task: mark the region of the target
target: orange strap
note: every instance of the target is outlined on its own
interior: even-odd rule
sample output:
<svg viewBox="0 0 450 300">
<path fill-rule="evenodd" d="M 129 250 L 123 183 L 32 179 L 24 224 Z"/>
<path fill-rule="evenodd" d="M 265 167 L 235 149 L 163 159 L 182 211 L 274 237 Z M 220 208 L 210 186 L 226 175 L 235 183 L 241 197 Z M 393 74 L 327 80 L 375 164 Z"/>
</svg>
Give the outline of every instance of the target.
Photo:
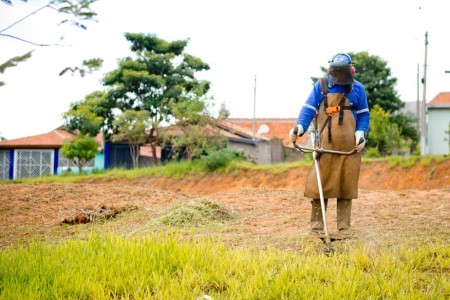
<svg viewBox="0 0 450 300">
<path fill-rule="evenodd" d="M 327 107 L 325 112 L 330 116 L 332 116 L 333 113 L 340 112 L 341 108 L 341 106 L 336 106 L 334 107 Z"/>
</svg>

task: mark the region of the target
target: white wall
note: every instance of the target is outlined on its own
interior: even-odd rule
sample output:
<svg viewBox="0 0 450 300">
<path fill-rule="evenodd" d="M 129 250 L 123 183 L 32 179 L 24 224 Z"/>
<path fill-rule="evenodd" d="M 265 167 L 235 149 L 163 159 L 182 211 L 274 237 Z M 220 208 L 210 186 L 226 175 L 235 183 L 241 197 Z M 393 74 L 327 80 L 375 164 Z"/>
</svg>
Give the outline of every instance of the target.
<svg viewBox="0 0 450 300">
<path fill-rule="evenodd" d="M 430 107 L 432 108 L 428 108 L 428 117 L 427 140 L 427 154 L 436 155 L 449 155 L 449 134 L 445 132 L 449 130 L 450 118 L 450 107 L 446 108 L 434 108 Z"/>
</svg>

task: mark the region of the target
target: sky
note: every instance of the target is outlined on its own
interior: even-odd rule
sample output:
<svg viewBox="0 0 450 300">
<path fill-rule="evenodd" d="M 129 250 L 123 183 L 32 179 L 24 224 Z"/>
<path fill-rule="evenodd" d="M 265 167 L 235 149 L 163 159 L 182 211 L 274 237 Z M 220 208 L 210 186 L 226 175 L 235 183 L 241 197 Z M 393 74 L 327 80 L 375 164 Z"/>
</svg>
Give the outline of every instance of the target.
<svg viewBox="0 0 450 300">
<path fill-rule="evenodd" d="M 425 32 L 428 32 L 426 101 L 429 101 L 439 93 L 450 90 L 450 65 L 450 17 L 450 0 L 328 0 L 314 1 L 292 0 L 129 0 L 99 0 L 91 6 L 98 15 L 95 22 L 84 22 L 88 30 L 58 24 L 62 17 L 48 7 L 3 32 L 29 41 L 55 45 L 46 47 L 35 46 L 12 38 L 0 36 L 0 64 L 13 57 L 33 50 L 32 58 L 0 74 L 0 80 L 6 83 L 0 90 L 0 136 L 11 139 L 50 132 L 63 124 L 62 114 L 68 110 L 71 103 L 83 100 L 88 93 L 104 89 L 100 78 L 117 67 L 118 59 L 133 55 L 124 36 L 125 32 L 154 34 L 167 41 L 190 39 L 185 53 L 197 56 L 210 65 L 210 70 L 198 73 L 197 78 L 211 81 L 212 113 L 217 112 L 223 102 L 234 118 L 296 118 L 312 87 L 311 77 L 322 76 L 320 66 L 328 66 L 328 62 L 336 53 L 365 51 L 384 60 L 397 80 L 396 91 L 402 101 L 423 101 L 423 85 L 416 79 L 424 77 L 425 51 Z M 0 31 L 48 2 L 43 0 L 31 0 L 26 3 L 16 0 L 12 7 L 0 2 Z M 62 69 L 81 65 L 82 60 L 101 57 L 104 62 L 101 70 L 83 77 L 69 74 L 58 76 Z"/>
</svg>

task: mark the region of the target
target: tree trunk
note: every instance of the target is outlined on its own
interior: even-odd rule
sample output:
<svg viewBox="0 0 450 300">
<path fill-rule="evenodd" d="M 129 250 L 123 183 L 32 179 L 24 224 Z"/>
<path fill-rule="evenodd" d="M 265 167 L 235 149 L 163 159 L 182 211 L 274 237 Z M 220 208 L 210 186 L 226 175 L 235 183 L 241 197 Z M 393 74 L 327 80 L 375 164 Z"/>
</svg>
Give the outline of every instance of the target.
<svg viewBox="0 0 450 300">
<path fill-rule="evenodd" d="M 134 144 L 130 143 L 129 145 L 131 157 L 132 157 L 133 169 L 138 168 L 139 162 L 138 163 L 139 157 L 140 151 L 139 153 L 140 145 L 138 144 Z"/>
<path fill-rule="evenodd" d="M 155 128 L 151 128 L 149 134 L 149 143 L 151 147 L 152 151 L 152 157 L 153 163 L 154 165 L 158 165 L 157 153 L 156 152 L 157 139 L 154 135 L 154 134 L 156 131 L 156 129 Z"/>
</svg>

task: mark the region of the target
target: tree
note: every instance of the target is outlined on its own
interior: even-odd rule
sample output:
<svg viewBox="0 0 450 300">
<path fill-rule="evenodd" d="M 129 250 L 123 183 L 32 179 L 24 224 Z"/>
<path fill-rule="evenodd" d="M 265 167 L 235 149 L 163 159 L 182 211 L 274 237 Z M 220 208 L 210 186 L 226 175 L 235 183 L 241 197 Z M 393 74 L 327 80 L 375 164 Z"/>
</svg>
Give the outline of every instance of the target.
<svg viewBox="0 0 450 300">
<path fill-rule="evenodd" d="M 75 102 L 71 104 L 69 110 L 63 114 L 63 118 L 70 131 L 78 131 L 84 135 L 95 136 L 100 132 L 102 128 L 106 126 L 104 123 L 106 119 L 111 118 L 109 114 L 110 112 L 106 107 L 106 92 L 96 91 L 86 96 L 84 101 Z"/>
<path fill-rule="evenodd" d="M 120 60 L 117 69 L 110 72 L 103 78 L 103 83 L 108 89 L 107 106 L 110 110 L 117 109 L 123 112 L 130 109 L 135 110 L 145 110 L 149 112 L 150 120 L 149 142 L 152 147 L 154 162 L 156 163 L 156 138 L 158 128 L 163 121 L 171 121 L 172 115 L 169 104 L 178 102 L 205 99 L 210 87 L 209 81 L 197 80 L 194 73 L 210 69 L 209 66 L 200 59 L 184 52 L 188 40 L 181 40 L 169 42 L 150 34 L 125 33 L 125 37 L 131 44 L 132 57 L 127 57 Z M 111 120 L 106 120 L 106 124 L 112 125 Z M 111 118 L 114 114 L 109 114 L 106 118 Z"/>
<path fill-rule="evenodd" d="M 51 0 L 46 4 L 4 28 L 0 30 L 0 36 L 14 39 L 26 43 L 41 47 L 46 46 L 50 46 L 50 44 L 27 40 L 15 35 L 8 34 L 8 30 L 44 9 L 50 9 L 64 16 L 64 18 L 58 24 L 68 24 L 84 30 L 88 28 L 84 25 L 84 21 L 92 20 L 96 17 L 96 13 L 91 9 L 90 5 L 98 0 Z M 80 67 L 66 68 L 59 74 L 62 75 L 68 71 L 78 72 L 83 76 L 88 73 L 101 67 L 102 60 L 97 58 L 83 61 L 83 63 Z M 0 74 L 4 72 L 6 68 L 17 66 L 17 64 L 26 60 L 31 57 L 32 51 L 12 58 L 0 65 Z M 2 0 L 0 1 L 8 5 L 13 5 L 13 0 Z M 0 82 L 0 86 L 4 85 L 4 82 Z M 27 0 L 22 0 L 23 2 L 27 2 Z"/>
<path fill-rule="evenodd" d="M 404 104 L 398 96 L 394 86 L 397 84 L 397 79 L 392 76 L 391 69 L 387 66 L 387 62 L 377 56 L 370 55 L 366 52 L 361 52 L 357 53 L 349 53 L 354 64 L 356 72 L 354 76 L 356 80 L 360 81 L 364 85 L 367 95 L 369 109 L 377 105 L 383 109 L 384 111 L 392 113 L 397 111 L 404 107 Z"/>
<path fill-rule="evenodd" d="M 217 150 L 226 147 L 226 140 L 220 133 L 218 128 L 215 124 L 215 120 L 209 116 L 205 102 L 198 99 L 194 99 L 190 101 L 182 101 L 175 103 L 170 103 L 170 107 L 172 114 L 176 119 L 175 130 L 167 132 L 161 132 L 164 143 L 172 145 L 172 154 L 178 153 L 178 156 L 184 156 L 190 161 L 194 158 L 205 154 L 211 149 Z"/>
<path fill-rule="evenodd" d="M 219 110 L 219 114 L 218 118 L 222 120 L 223 120 L 227 119 L 230 115 L 230 112 L 226 106 L 225 103 L 222 103 Z"/>
<path fill-rule="evenodd" d="M 399 127 L 396 123 L 392 122 L 390 117 L 390 113 L 385 111 L 380 107 L 381 106 L 376 105 L 371 109 L 371 118 L 369 134 L 368 139 L 368 147 L 373 147 L 377 149 L 377 152 L 384 156 L 385 155 L 397 154 L 399 149 L 404 146 L 410 146 L 410 141 L 406 138 L 401 136 L 401 132 Z"/>
<path fill-rule="evenodd" d="M 140 148 L 141 144 L 145 143 L 147 137 L 146 129 L 149 127 L 150 123 L 149 121 L 150 115 L 148 111 L 143 111 L 127 110 L 117 117 L 114 123 L 117 127 L 117 133 L 113 137 L 113 141 L 127 141 L 129 146 L 133 164 L 133 168 L 137 168 L 139 165 L 139 160 Z"/>
<path fill-rule="evenodd" d="M 93 137 L 89 137 L 79 134 L 74 138 L 64 143 L 61 149 L 62 155 L 72 161 L 78 168 L 80 175 L 83 167 L 91 160 L 95 158 L 97 152 L 98 146 Z"/>
</svg>

